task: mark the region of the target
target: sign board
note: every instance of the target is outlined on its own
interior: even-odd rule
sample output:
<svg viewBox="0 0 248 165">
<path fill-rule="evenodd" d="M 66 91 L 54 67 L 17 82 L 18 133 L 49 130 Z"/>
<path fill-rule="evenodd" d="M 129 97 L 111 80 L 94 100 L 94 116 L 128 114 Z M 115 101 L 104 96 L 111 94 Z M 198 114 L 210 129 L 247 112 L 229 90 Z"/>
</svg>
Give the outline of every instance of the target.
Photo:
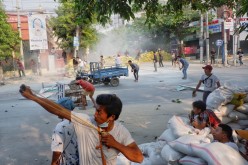
<svg viewBox="0 0 248 165">
<path fill-rule="evenodd" d="M 44 49 L 48 49 L 47 35 L 46 26 L 46 19 L 44 15 L 42 14 L 35 14 L 29 13 L 28 18 L 29 36 L 30 46 L 30 50 L 37 50 Z"/>
<path fill-rule="evenodd" d="M 225 29 L 228 29 L 232 32 L 234 29 L 234 22 L 232 18 L 229 18 L 224 21 L 225 25 Z"/>
<path fill-rule="evenodd" d="M 223 40 L 216 40 L 215 44 L 217 44 L 215 45 L 219 47 L 223 45 Z"/>
<path fill-rule="evenodd" d="M 75 47 L 79 46 L 79 38 L 78 37 L 74 37 L 73 44 L 74 48 Z"/>
<path fill-rule="evenodd" d="M 210 25 L 208 26 L 209 30 L 209 33 L 217 33 L 221 32 L 221 24 L 212 24 L 214 25 Z"/>
</svg>

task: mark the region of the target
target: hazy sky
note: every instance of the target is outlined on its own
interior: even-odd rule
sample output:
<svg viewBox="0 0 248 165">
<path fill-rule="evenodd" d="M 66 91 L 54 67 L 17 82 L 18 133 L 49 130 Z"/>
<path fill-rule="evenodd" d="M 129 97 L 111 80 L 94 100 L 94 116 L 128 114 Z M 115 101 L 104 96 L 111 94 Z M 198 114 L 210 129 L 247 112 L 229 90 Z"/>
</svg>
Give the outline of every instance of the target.
<svg viewBox="0 0 248 165">
<path fill-rule="evenodd" d="M 29 11 L 36 10 L 41 8 L 45 10 L 46 11 L 53 11 L 58 5 L 58 3 L 53 0 L 3 0 L 3 4 L 4 4 L 6 10 L 9 11 L 15 11 L 16 9 L 16 2 L 19 1 L 20 10 Z"/>
</svg>

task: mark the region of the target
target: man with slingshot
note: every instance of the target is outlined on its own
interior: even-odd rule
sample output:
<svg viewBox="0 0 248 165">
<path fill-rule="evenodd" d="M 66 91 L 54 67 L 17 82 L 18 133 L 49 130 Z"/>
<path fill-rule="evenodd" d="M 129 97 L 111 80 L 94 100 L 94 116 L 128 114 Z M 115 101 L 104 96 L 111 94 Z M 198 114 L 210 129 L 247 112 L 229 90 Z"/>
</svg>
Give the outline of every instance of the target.
<svg viewBox="0 0 248 165">
<path fill-rule="evenodd" d="M 32 91 L 29 86 L 22 85 L 20 88 L 20 93 L 26 98 L 36 102 L 39 104 L 49 112 L 62 118 L 64 118 L 72 122 L 74 125 L 77 137 L 79 152 L 79 157 L 80 165 L 112 165 L 116 164 L 117 155 L 121 152 L 125 157 L 131 161 L 139 163 L 143 161 L 143 156 L 140 150 L 127 129 L 120 123 L 116 121 L 118 119 L 122 109 L 122 103 L 120 99 L 115 95 L 109 94 L 102 94 L 97 96 L 96 101 L 96 111 L 93 117 L 85 114 L 73 112 L 67 110 L 54 102 L 47 99 L 38 97 L 32 93 Z"/>
</svg>

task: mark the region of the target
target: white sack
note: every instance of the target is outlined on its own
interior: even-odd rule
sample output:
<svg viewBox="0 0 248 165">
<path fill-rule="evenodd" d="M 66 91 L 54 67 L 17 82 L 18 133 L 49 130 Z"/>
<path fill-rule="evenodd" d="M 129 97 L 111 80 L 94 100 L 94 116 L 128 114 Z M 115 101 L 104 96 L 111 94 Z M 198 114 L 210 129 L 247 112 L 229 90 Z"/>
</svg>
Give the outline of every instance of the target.
<svg viewBox="0 0 248 165">
<path fill-rule="evenodd" d="M 248 115 L 241 113 L 237 111 L 233 111 L 227 116 L 230 118 L 234 120 L 243 120 L 248 119 Z"/>
<path fill-rule="evenodd" d="M 167 129 L 162 133 L 158 139 L 159 140 L 165 141 L 168 142 L 175 140 L 176 138 L 172 132 L 170 128 L 168 129 Z"/>
<path fill-rule="evenodd" d="M 218 107 L 218 110 L 221 112 L 222 116 L 228 116 L 229 112 L 230 114 L 234 109 L 235 105 L 231 104 L 226 104 L 228 105 L 222 105 Z"/>
<path fill-rule="evenodd" d="M 218 117 L 221 121 L 222 124 L 227 124 L 233 121 L 236 121 L 228 117 L 222 116 L 224 117 Z"/>
<path fill-rule="evenodd" d="M 151 151 L 152 153 L 153 148 L 150 147 L 151 143 L 146 143 L 138 145 L 139 148 L 144 156 L 146 156 L 150 155 Z"/>
<path fill-rule="evenodd" d="M 167 165 L 167 161 L 164 160 L 161 155 L 161 152 L 157 153 L 158 152 L 152 152 L 149 156 L 149 158 L 151 165 Z"/>
<path fill-rule="evenodd" d="M 173 134 L 176 138 L 178 138 L 184 135 L 192 134 L 194 129 L 193 128 L 193 127 L 189 125 L 189 119 L 187 119 L 187 121 L 185 118 L 177 116 L 173 116 L 169 121 L 170 125 L 169 123 L 169 128 L 170 128 Z M 186 122 L 184 121 L 186 120 Z"/>
<path fill-rule="evenodd" d="M 119 154 L 117 157 L 117 164 L 115 165 L 130 165 L 131 163 L 123 154 Z"/>
<path fill-rule="evenodd" d="M 246 87 L 243 87 L 243 85 L 236 81 L 227 81 L 229 82 L 225 82 L 223 86 L 228 89 L 232 91 L 234 93 L 244 93 L 246 91 Z"/>
<path fill-rule="evenodd" d="M 243 104 L 243 105 L 236 108 L 236 110 L 244 114 L 247 114 L 248 116 L 248 104 Z"/>
<path fill-rule="evenodd" d="M 147 157 L 145 157 L 142 163 L 139 163 L 131 162 L 131 165 L 152 165 L 149 158 Z"/>
<path fill-rule="evenodd" d="M 184 156 L 186 157 L 181 158 L 179 161 L 180 164 L 183 165 L 207 165 L 207 162 L 200 158 L 188 156 Z"/>
<path fill-rule="evenodd" d="M 183 154 L 175 150 L 168 145 L 165 145 L 162 150 L 161 153 L 161 155 L 164 160 L 168 162 L 170 161 L 174 161 L 178 160 L 184 156 Z"/>
<path fill-rule="evenodd" d="M 203 144 L 191 144 L 191 147 L 193 152 L 197 157 L 201 158 L 207 162 L 208 164 L 209 165 L 247 165 L 248 163 L 236 150 L 229 146 L 225 144 L 217 142 L 213 142 L 215 143 Z"/>
<path fill-rule="evenodd" d="M 248 128 L 248 120 L 240 120 L 239 119 L 238 124 L 242 126 L 247 126 Z"/>
<path fill-rule="evenodd" d="M 246 126 L 239 125 L 238 123 L 234 122 L 230 123 L 227 124 L 234 130 L 247 128 L 246 127 Z"/>
<path fill-rule="evenodd" d="M 221 87 L 215 90 L 211 93 L 209 95 L 207 98 L 206 104 L 208 109 L 217 109 L 220 105 L 224 104 L 224 105 L 228 103 L 232 100 L 233 96 L 233 92 L 230 90 L 224 87 Z"/>
<path fill-rule="evenodd" d="M 196 156 L 192 153 L 192 150 L 190 144 L 208 143 L 212 142 L 210 140 L 210 138 L 209 140 L 206 136 L 196 135 L 186 135 L 184 136 L 183 136 L 174 141 L 168 143 L 173 149 L 184 154 L 192 156 Z"/>
</svg>

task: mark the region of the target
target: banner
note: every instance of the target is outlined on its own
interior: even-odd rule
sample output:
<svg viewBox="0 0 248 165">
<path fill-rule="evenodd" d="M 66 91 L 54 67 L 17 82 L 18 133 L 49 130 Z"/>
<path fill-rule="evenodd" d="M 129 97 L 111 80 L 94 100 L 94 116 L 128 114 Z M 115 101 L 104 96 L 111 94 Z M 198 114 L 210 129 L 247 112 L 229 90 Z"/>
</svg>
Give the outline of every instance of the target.
<svg viewBox="0 0 248 165">
<path fill-rule="evenodd" d="M 31 50 L 37 50 L 44 49 L 48 49 L 47 34 L 46 27 L 46 23 L 45 16 L 41 14 L 34 14 L 30 13 L 28 16 L 29 33 L 30 49 Z"/>
</svg>

